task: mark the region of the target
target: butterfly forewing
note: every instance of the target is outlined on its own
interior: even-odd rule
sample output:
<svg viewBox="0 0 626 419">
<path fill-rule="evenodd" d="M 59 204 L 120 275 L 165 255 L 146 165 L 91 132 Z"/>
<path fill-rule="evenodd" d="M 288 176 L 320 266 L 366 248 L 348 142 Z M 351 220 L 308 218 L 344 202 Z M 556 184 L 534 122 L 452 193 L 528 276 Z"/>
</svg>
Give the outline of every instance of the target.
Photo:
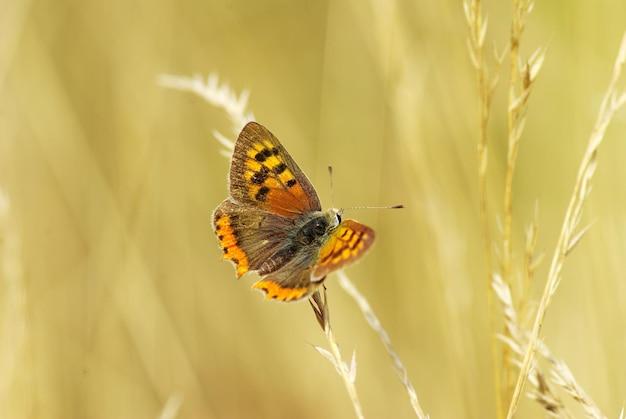
<svg viewBox="0 0 626 419">
<path fill-rule="evenodd" d="M 321 209 L 319 199 L 313 187 L 306 176 L 275 136 L 268 130 L 256 122 L 249 122 L 244 128 L 236 141 L 231 164 L 230 177 L 230 192 L 235 201 L 242 204 L 246 204 L 262 208 L 270 212 L 290 217 Z"/>
</svg>

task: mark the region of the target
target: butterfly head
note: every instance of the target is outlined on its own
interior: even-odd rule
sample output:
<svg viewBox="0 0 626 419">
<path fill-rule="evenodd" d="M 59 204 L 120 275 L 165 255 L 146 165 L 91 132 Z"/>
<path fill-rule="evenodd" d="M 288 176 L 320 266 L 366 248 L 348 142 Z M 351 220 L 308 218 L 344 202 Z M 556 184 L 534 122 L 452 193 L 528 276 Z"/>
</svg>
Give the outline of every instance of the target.
<svg viewBox="0 0 626 419">
<path fill-rule="evenodd" d="M 335 227 L 341 223 L 344 210 L 345 209 L 342 209 L 332 208 L 328 210 L 328 213 L 331 219 L 335 221 L 334 227 L 335 225 Z"/>
</svg>

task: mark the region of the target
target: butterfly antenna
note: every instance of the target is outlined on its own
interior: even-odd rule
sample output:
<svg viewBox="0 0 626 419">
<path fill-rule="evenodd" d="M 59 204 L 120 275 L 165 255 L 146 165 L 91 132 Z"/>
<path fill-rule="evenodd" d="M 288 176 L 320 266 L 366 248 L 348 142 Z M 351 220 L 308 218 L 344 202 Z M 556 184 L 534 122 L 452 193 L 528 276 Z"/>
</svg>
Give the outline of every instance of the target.
<svg viewBox="0 0 626 419">
<path fill-rule="evenodd" d="M 400 205 L 388 206 L 358 206 L 345 208 L 341 208 L 338 212 L 343 212 L 344 210 L 365 209 L 395 209 L 406 208 L 401 203 Z M 334 205 L 334 198 L 333 175 L 333 171 L 332 166 L 328 166 L 328 170 L 330 179 L 331 205 L 331 208 L 335 208 Z"/>
<path fill-rule="evenodd" d="M 332 166 L 328 166 L 328 169 L 330 181 L 330 185 L 331 201 L 331 208 L 334 208 L 334 196 L 333 177 L 333 171 Z"/>
<path fill-rule="evenodd" d="M 406 207 L 402 204 L 398 204 L 400 205 L 386 206 L 358 206 L 352 207 L 342 208 L 342 210 L 346 210 L 365 209 L 399 209 L 404 208 Z"/>
</svg>

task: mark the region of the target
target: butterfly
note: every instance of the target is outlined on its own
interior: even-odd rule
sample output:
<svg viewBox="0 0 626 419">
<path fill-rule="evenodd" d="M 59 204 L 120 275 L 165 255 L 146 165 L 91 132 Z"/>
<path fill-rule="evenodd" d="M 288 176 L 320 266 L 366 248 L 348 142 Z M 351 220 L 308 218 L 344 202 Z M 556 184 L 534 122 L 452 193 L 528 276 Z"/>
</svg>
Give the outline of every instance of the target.
<svg viewBox="0 0 626 419">
<path fill-rule="evenodd" d="M 316 191 L 304 173 L 275 136 L 266 128 L 255 122 L 249 122 L 243 129 L 236 140 L 230 166 L 229 179 L 230 196 L 213 211 L 213 226 L 223 253 L 222 259 L 231 261 L 235 266 L 238 279 L 248 272 L 256 272 L 262 278 L 252 286 L 266 293 L 266 298 L 282 301 L 294 301 L 308 297 L 322 284 L 328 274 L 359 259 L 373 244 L 375 237 L 374 229 L 353 220 L 342 220 L 342 211 L 335 209 L 323 211 Z"/>
</svg>

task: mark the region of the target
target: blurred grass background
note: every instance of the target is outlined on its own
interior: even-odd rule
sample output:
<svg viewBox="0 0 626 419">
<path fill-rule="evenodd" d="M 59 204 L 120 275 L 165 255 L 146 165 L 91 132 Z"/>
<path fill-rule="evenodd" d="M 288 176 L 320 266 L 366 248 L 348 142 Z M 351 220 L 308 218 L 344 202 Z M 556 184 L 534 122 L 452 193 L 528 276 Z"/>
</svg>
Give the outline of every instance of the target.
<svg viewBox="0 0 626 419">
<path fill-rule="evenodd" d="M 195 96 L 161 88 L 156 84 L 157 74 L 218 74 L 237 91 L 249 88 L 254 116 L 280 139 L 313 181 L 325 206 L 331 205 L 326 167 L 333 164 L 336 206 L 406 204 L 404 211 L 356 211 L 346 214 L 376 228 L 377 244 L 362 262 L 346 271 L 377 311 L 407 369 L 423 407 L 434 418 L 495 418 L 476 168 L 477 104 L 475 74 L 467 54 L 467 27 L 460 1 L 214 1 L 95 1 L 7 0 L 0 16 L 0 186 L 10 201 L 0 220 L 2 261 L 0 353 L 0 417 L 15 418 L 155 418 L 173 395 L 183 400 L 177 418 L 292 418 L 353 417 L 351 402 L 332 366 L 307 344 L 326 345 L 309 305 L 267 302 L 250 288 L 252 276 L 236 281 L 231 264 L 222 263 L 210 219 L 212 210 L 226 197 L 227 160 L 220 156 L 211 130 L 230 131 L 227 117 Z M 522 55 L 548 45 L 547 57 L 532 96 L 514 184 L 514 263 L 522 263 L 524 227 L 532 221 L 535 202 L 539 208 L 539 249 L 551 257 L 581 158 L 625 28 L 626 2 L 616 0 L 588 1 L 537 2 L 525 33 Z M 542 329 L 546 342 L 608 416 L 616 418 L 626 393 L 626 169 L 625 116 L 622 111 L 601 147 L 594 189 L 584 214 L 593 227 L 566 262 L 563 282 Z M 413 417 L 406 393 L 393 372 L 387 354 L 353 302 L 330 277 L 328 283 L 333 328 L 345 354 L 357 349 L 357 386 L 367 418 Z M 506 154 L 506 65 L 490 124 L 489 194 L 491 214 L 500 214 Z M 489 36 L 502 49 L 509 37 L 511 4 L 491 0 L 484 5 L 489 17 Z M 524 400 L 518 417 L 541 417 L 545 413 L 531 401 Z M 539 297 L 549 265 L 545 260 L 538 272 L 533 297 Z"/>
</svg>

